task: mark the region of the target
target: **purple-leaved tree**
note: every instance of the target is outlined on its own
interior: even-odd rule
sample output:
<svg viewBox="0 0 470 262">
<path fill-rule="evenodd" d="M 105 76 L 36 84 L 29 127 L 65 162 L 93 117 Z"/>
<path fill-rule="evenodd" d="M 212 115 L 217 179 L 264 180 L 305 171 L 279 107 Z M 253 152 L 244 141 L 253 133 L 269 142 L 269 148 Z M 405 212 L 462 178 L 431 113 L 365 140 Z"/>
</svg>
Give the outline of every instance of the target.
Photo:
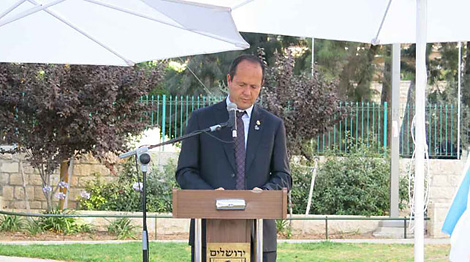
<svg viewBox="0 0 470 262">
<path fill-rule="evenodd" d="M 312 160 L 312 152 L 308 149 L 310 145 L 309 141 L 331 128 L 336 122 L 340 120 L 342 114 L 338 104 L 338 98 L 335 89 L 337 83 L 325 81 L 316 71 L 313 76 L 304 74 L 294 75 L 294 58 L 288 50 L 286 54 L 276 54 L 276 63 L 272 66 L 267 66 L 263 96 L 263 103 L 269 111 L 282 118 L 285 124 L 288 150 L 290 155 L 302 155 L 308 160 Z"/>
<path fill-rule="evenodd" d="M 130 134 L 137 134 L 144 130 L 146 105 L 138 102 L 140 97 L 154 88 L 162 80 L 163 70 L 161 65 L 153 63 L 137 67 L 83 66 L 32 64 L 0 64 L 0 134 L 4 143 L 17 144 L 19 151 L 28 152 L 28 158 L 33 168 L 37 169 L 42 180 L 44 194 L 46 198 L 48 212 L 53 208 L 52 198 L 60 185 L 51 185 L 51 176 L 61 163 L 74 156 L 89 153 L 102 160 L 106 160 L 105 155 L 110 152 L 118 153 L 125 149 Z"/>
</svg>

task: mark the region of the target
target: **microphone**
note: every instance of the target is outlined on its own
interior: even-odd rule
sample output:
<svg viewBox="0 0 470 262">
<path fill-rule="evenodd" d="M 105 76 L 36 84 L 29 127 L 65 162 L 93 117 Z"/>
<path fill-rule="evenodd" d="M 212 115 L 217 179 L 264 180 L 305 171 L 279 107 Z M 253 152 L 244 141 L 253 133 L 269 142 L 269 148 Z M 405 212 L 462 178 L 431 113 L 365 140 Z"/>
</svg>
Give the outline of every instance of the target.
<svg viewBox="0 0 470 262">
<path fill-rule="evenodd" d="M 232 128 L 232 137 L 237 137 L 237 124 L 236 118 L 237 106 L 235 103 L 231 102 L 227 104 L 227 110 L 229 114 L 229 118 L 227 122 L 227 126 Z"/>
</svg>

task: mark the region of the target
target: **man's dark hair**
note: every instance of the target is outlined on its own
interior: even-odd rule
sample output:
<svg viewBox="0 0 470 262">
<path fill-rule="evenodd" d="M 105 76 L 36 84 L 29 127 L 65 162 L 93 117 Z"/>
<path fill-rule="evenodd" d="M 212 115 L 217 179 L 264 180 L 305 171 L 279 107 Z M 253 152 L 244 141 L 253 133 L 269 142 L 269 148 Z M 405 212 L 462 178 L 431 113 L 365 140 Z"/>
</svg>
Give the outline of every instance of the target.
<svg viewBox="0 0 470 262">
<path fill-rule="evenodd" d="M 265 67 L 263 62 L 257 57 L 253 55 L 243 54 L 245 55 L 241 55 L 234 59 L 230 67 L 229 74 L 232 80 L 234 78 L 238 64 L 242 62 L 243 61 L 248 61 L 254 63 L 259 64 L 262 70 L 262 81 L 264 82 L 265 71 Z"/>
</svg>

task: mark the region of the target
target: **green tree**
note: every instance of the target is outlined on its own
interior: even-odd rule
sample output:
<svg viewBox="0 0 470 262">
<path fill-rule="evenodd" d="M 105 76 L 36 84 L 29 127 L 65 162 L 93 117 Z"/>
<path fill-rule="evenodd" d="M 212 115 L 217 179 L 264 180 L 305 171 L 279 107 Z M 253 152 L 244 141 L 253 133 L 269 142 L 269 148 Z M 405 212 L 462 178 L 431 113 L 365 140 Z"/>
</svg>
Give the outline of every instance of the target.
<svg viewBox="0 0 470 262">
<path fill-rule="evenodd" d="M 167 68 L 166 72 L 164 89 L 171 95 L 203 95 L 218 96 L 227 94 L 226 82 L 226 76 L 232 61 L 238 56 L 243 53 L 256 55 L 258 47 L 265 49 L 265 58 L 268 63 L 274 63 L 275 59 L 274 52 L 283 53 L 287 47 L 294 45 L 306 46 L 307 42 L 300 38 L 295 37 L 271 35 L 255 33 L 240 33 L 250 45 L 250 49 L 239 51 L 224 52 L 215 54 L 200 55 L 182 58 L 172 59 L 171 61 L 186 65 L 181 71 L 173 68 Z"/>
</svg>

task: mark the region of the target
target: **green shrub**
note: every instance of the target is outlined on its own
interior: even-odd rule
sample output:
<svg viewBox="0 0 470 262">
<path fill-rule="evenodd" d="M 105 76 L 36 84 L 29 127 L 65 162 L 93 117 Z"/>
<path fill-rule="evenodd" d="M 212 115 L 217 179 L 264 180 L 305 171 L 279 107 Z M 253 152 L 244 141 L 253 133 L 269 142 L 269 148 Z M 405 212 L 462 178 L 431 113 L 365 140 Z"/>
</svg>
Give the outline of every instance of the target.
<svg viewBox="0 0 470 262">
<path fill-rule="evenodd" d="M 282 219 L 277 219 L 276 222 L 277 233 L 282 237 L 289 239 L 292 237 L 292 227 L 288 220 Z"/>
<path fill-rule="evenodd" d="M 108 231 L 118 237 L 118 239 L 126 239 L 130 238 L 135 239 L 135 237 L 136 231 L 135 233 L 136 226 L 132 225 L 130 219 L 126 217 L 125 217 L 114 220 L 108 226 Z"/>
<path fill-rule="evenodd" d="M 101 182 L 99 174 L 95 174 L 96 178 L 86 186 L 86 191 L 91 194 L 89 199 L 83 198 L 80 199 L 80 208 L 87 210 L 133 211 L 141 211 L 141 193 L 133 189 L 132 185 L 137 182 L 137 174 L 134 160 L 129 160 L 123 164 L 123 167 L 116 181 L 105 183 Z M 176 166 L 174 161 L 169 161 L 168 165 L 164 165 L 162 170 L 155 166 L 151 170 L 147 176 L 147 210 L 150 212 L 171 212 L 172 208 L 172 189 L 178 186 L 174 177 Z"/>
<path fill-rule="evenodd" d="M 358 146 L 350 146 L 347 153 L 341 157 L 332 154 L 326 156 L 325 161 L 319 164 L 315 181 L 311 206 L 310 213 L 328 215 L 334 214 L 339 215 L 385 215 L 389 213 L 390 199 L 389 193 L 390 169 L 390 158 L 377 153 L 371 146 L 368 146 L 363 144 Z M 312 170 L 303 166 L 314 166 L 312 162 L 303 165 L 291 164 L 291 171 L 293 179 L 293 187 L 291 192 L 293 205 L 293 213 L 298 214 L 305 214 L 311 180 Z M 400 180 L 400 196 L 401 202 L 399 208 L 402 209 L 405 205 L 402 203 L 407 201 L 407 183 L 405 177 Z"/>
<path fill-rule="evenodd" d="M 0 217 L 0 232 L 19 232 L 24 230 L 26 224 L 24 220 L 22 217 L 14 215 L 2 215 L 2 217 Z"/>
<path fill-rule="evenodd" d="M 26 230 L 29 234 L 33 236 L 39 233 L 44 232 L 44 231 L 40 225 L 39 226 L 38 220 L 30 219 L 32 220 L 28 221 L 26 228 Z"/>
<path fill-rule="evenodd" d="M 48 216 L 46 217 L 39 217 L 36 223 L 40 230 L 45 231 L 49 231 L 57 233 L 62 233 L 67 234 L 72 233 L 87 232 L 91 232 L 91 226 L 89 225 L 77 223 L 76 217 L 52 216 Z M 59 208 L 45 213 L 48 214 L 56 215 L 65 214 L 73 214 L 73 212 L 66 210 L 61 210 Z M 33 229 L 34 232 L 37 229 Z"/>
<path fill-rule="evenodd" d="M 292 204 L 292 209 L 294 214 L 305 214 L 310 186 L 312 173 L 312 168 L 306 167 L 314 164 L 307 163 L 300 165 L 297 163 L 292 163 L 290 164 L 292 180 L 293 184 L 291 192 Z"/>
</svg>

